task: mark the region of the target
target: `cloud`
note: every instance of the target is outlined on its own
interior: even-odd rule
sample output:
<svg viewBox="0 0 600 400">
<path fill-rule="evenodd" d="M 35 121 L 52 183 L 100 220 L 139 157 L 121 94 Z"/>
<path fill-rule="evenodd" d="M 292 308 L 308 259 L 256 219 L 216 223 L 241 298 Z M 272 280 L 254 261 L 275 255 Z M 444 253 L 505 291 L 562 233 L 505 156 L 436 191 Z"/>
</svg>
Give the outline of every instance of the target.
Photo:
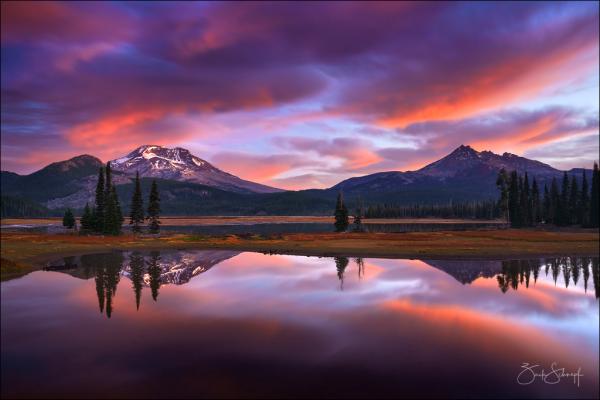
<svg viewBox="0 0 600 400">
<path fill-rule="evenodd" d="M 374 152 L 372 143 L 366 140 L 352 137 L 338 137 L 331 139 L 315 139 L 300 137 L 280 137 L 274 139 L 274 142 L 281 147 L 298 151 L 312 152 L 318 155 L 326 157 L 333 157 L 342 161 L 341 169 L 347 172 L 358 171 L 368 166 L 381 160 L 378 154 Z"/>
<path fill-rule="evenodd" d="M 295 154 L 258 155 L 240 152 L 220 152 L 211 157 L 211 161 L 219 168 L 245 179 L 262 182 L 271 180 L 280 174 L 294 168 L 309 165 L 313 165 L 314 161 Z"/>
<path fill-rule="evenodd" d="M 598 130 L 599 122 L 597 113 L 592 113 L 568 107 L 555 106 L 536 110 L 511 109 L 488 113 L 466 119 L 429 121 L 411 124 L 404 128 L 396 130 L 400 136 L 419 137 L 427 141 L 429 147 L 445 151 L 462 144 L 470 144 L 479 148 L 500 149 L 509 147 L 521 152 L 532 147 L 558 139 Z"/>
<path fill-rule="evenodd" d="M 557 168 L 566 170 L 578 167 L 592 168 L 593 163 L 598 161 L 598 150 L 600 146 L 598 132 L 582 135 L 566 140 L 560 140 L 537 147 L 525 152 L 524 156 L 536 159 L 549 164 Z"/>
<path fill-rule="evenodd" d="M 210 148 L 243 148 L 249 160 L 216 154 L 239 172 L 257 179 L 320 180 L 387 169 L 415 168 L 462 143 L 514 152 L 524 151 L 598 128 L 597 109 L 586 113 L 561 105 L 530 111 L 526 101 L 543 99 L 548 93 L 559 96 L 598 72 L 598 4 L 593 2 L 464 3 L 458 2 L 320 2 L 316 3 L 226 2 L 52 2 L 32 3 L 2 2 L 2 167 L 26 172 L 42 166 L 31 154 L 74 155 L 85 152 L 113 159 L 146 142 L 193 147 L 210 137 Z M 285 162 L 277 156 L 308 154 L 313 166 Z M 216 120 L 227 129 L 217 130 L 221 135 L 211 132 Z M 248 166 L 252 158 L 258 163 L 255 173 Z M 268 135 L 279 137 L 273 142 L 258 139 Z M 264 156 L 265 148 L 276 152 Z"/>
</svg>

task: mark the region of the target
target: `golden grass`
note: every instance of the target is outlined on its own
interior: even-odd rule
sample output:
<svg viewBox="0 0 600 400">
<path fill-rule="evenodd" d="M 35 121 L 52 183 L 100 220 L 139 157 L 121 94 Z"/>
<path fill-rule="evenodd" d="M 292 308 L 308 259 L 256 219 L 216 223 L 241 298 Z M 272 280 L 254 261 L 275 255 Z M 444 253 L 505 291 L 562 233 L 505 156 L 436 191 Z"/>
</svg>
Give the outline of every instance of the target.
<svg viewBox="0 0 600 400">
<path fill-rule="evenodd" d="M 329 233 L 270 235 L 237 235 L 215 236 L 193 235 L 173 235 L 158 237 L 138 237 L 131 235 L 112 237 L 38 234 L 32 233 L 3 233 L 1 239 L 1 271 L 3 280 L 19 271 L 25 272 L 54 257 L 116 250 L 145 249 L 223 249 L 308 255 L 332 256 L 336 255 L 374 257 L 419 258 L 499 258 L 571 255 L 598 255 L 599 236 L 597 231 L 561 232 L 510 229 L 504 230 L 450 231 L 398 233 Z"/>
</svg>

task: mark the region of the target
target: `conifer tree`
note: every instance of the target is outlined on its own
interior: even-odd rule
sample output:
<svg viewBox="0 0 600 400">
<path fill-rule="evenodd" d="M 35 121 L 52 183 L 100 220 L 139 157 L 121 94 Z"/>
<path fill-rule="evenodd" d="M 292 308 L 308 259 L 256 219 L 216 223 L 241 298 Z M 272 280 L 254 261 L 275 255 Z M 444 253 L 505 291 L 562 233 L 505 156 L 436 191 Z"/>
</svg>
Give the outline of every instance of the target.
<svg viewBox="0 0 600 400">
<path fill-rule="evenodd" d="M 74 216 L 71 209 L 67 208 L 64 214 L 62 223 L 64 227 L 68 228 L 69 229 L 73 229 L 75 226 L 76 221 L 75 220 Z"/>
<path fill-rule="evenodd" d="M 116 209 L 113 201 L 112 194 L 112 174 L 110 162 L 107 162 L 105 169 L 104 196 L 104 202 L 105 206 L 104 213 L 104 226 L 103 233 L 108 234 L 113 234 L 114 230 L 114 225 Z"/>
<path fill-rule="evenodd" d="M 573 224 L 577 223 L 578 217 L 577 219 L 578 211 L 578 204 L 580 197 L 576 176 L 572 175 L 571 179 L 569 201 L 569 218 L 568 223 Z"/>
<path fill-rule="evenodd" d="M 85 205 L 83 214 L 80 221 L 81 229 L 84 232 L 89 232 L 93 230 L 93 216 L 90 208 L 88 203 L 86 201 L 86 205 Z"/>
<path fill-rule="evenodd" d="M 532 184 L 531 198 L 532 210 L 532 220 L 533 224 L 538 224 L 541 220 L 541 210 L 540 195 L 538 185 L 536 180 L 534 176 Z"/>
<path fill-rule="evenodd" d="M 592 176 L 591 193 L 590 198 L 590 215 L 589 222 L 590 226 L 595 228 L 599 227 L 600 219 L 600 174 L 597 163 L 594 163 L 593 171 Z"/>
<path fill-rule="evenodd" d="M 578 223 L 586 227 L 589 223 L 589 189 L 585 170 L 584 169 L 582 180 L 582 188 L 580 193 L 580 197 L 578 205 Z"/>
<path fill-rule="evenodd" d="M 157 185 L 156 180 L 153 180 L 149 197 L 149 203 L 147 211 L 147 218 L 149 221 L 149 232 L 155 234 L 160 232 L 160 223 L 159 219 L 160 211 L 160 199 Z"/>
<path fill-rule="evenodd" d="M 544 186 L 543 203 L 542 220 L 546 223 L 550 223 L 551 221 L 551 200 L 547 185 L 545 183 Z"/>
<path fill-rule="evenodd" d="M 554 176 L 551 183 L 550 194 L 550 207 L 551 223 L 558 225 L 560 224 L 561 207 L 560 200 L 560 194 L 558 189 L 558 185 L 557 181 Z"/>
<path fill-rule="evenodd" d="M 130 223 L 132 226 L 132 230 L 134 233 L 138 233 L 142 230 L 140 226 L 144 221 L 144 213 L 142 192 L 140 183 L 139 172 L 136 172 L 134 191 L 131 202 Z"/>
<path fill-rule="evenodd" d="M 99 172 L 96 190 L 93 226 L 94 224 L 94 231 L 101 234 L 104 230 L 105 206 L 105 197 L 104 174 L 104 169 L 100 166 Z"/>
<path fill-rule="evenodd" d="M 516 171 L 512 171 L 510 176 L 509 185 L 509 198 L 508 196 L 510 222 L 512 227 L 520 227 L 520 220 L 519 203 L 520 199 L 519 186 L 519 179 L 518 175 Z"/>
<path fill-rule="evenodd" d="M 348 211 L 343 201 L 343 196 L 341 190 L 338 194 L 335 211 L 334 214 L 335 218 L 335 222 L 334 224 L 337 232 L 341 232 L 346 231 L 349 224 L 348 215 Z"/>
<path fill-rule="evenodd" d="M 122 226 L 124 219 L 122 213 L 121 208 L 116 189 L 115 185 L 112 185 L 111 190 L 112 202 L 114 203 L 113 224 L 113 235 L 120 235 L 122 231 Z"/>
<path fill-rule="evenodd" d="M 506 172 L 506 171 L 503 167 L 499 173 L 497 178 L 496 185 L 500 192 L 499 206 L 503 217 L 508 221 L 510 220 L 508 199 L 509 197 L 509 177 Z"/>
<path fill-rule="evenodd" d="M 523 182 L 522 197 L 522 219 L 523 217 L 522 226 L 532 226 L 532 205 L 530 191 L 529 181 L 527 172 L 525 175 Z"/>
<path fill-rule="evenodd" d="M 560 197 L 560 213 L 559 218 L 558 225 L 569 225 L 569 191 L 570 187 L 567 172 L 566 174 L 566 170 L 563 175 L 562 185 Z"/>
</svg>

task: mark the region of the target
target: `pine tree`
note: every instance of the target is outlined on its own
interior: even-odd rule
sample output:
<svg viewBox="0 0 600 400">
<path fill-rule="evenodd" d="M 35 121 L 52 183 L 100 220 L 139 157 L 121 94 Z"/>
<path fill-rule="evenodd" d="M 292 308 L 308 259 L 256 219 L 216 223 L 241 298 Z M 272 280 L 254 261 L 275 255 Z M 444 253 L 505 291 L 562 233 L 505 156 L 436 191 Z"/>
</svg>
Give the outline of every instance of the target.
<svg viewBox="0 0 600 400">
<path fill-rule="evenodd" d="M 98 180 L 96 190 L 95 204 L 94 211 L 94 219 L 93 223 L 94 227 L 94 231 L 101 234 L 104 230 L 105 207 L 104 176 L 104 170 L 100 166 Z"/>
<path fill-rule="evenodd" d="M 348 227 L 349 223 L 348 216 L 348 211 L 343 201 L 343 196 L 341 190 L 338 194 L 335 211 L 334 214 L 335 218 L 335 222 L 334 224 L 337 232 L 341 232 L 345 231 Z"/>
<path fill-rule="evenodd" d="M 534 176 L 532 184 L 531 198 L 532 210 L 532 220 L 533 224 L 537 224 L 537 223 L 541 222 L 541 210 L 540 195 L 538 185 L 536 180 Z"/>
<path fill-rule="evenodd" d="M 516 171 L 512 171 L 510 176 L 509 185 L 509 190 L 508 205 L 511 227 L 520 227 L 520 218 L 519 203 L 520 199 L 519 184 L 519 179 L 518 175 Z"/>
<path fill-rule="evenodd" d="M 558 189 L 558 185 L 557 181 L 554 176 L 551 183 L 550 194 L 550 209 L 551 223 L 558 225 L 560 224 L 560 216 L 562 212 L 561 209 L 560 198 L 560 194 Z"/>
<path fill-rule="evenodd" d="M 155 234 L 160 232 L 160 223 L 159 219 L 160 211 L 160 199 L 157 184 L 155 180 L 153 180 L 149 197 L 149 203 L 147 211 L 147 218 L 149 221 L 149 232 Z"/>
<path fill-rule="evenodd" d="M 597 163 L 594 163 L 592 179 L 590 201 L 590 213 L 589 222 L 590 226 L 595 228 L 599 227 L 600 221 L 600 174 Z"/>
<path fill-rule="evenodd" d="M 64 214 L 62 223 L 64 227 L 68 228 L 69 229 L 73 229 L 75 226 L 76 221 L 75 220 L 74 216 L 71 209 L 67 208 Z"/>
<path fill-rule="evenodd" d="M 572 175 L 571 179 L 569 201 L 569 218 L 568 223 L 573 224 L 577 223 L 578 217 L 577 219 L 578 211 L 578 204 L 580 196 L 576 176 Z"/>
<path fill-rule="evenodd" d="M 550 223 L 552 218 L 551 217 L 551 200 L 547 185 L 545 183 L 544 185 L 543 206 L 542 216 L 542 220 L 546 223 Z"/>
<path fill-rule="evenodd" d="M 500 193 L 499 205 L 502 215 L 506 219 L 507 223 L 510 219 L 509 212 L 509 206 L 508 202 L 509 194 L 508 186 L 509 178 L 504 168 L 502 168 L 499 173 L 497 178 L 496 185 Z"/>
<path fill-rule="evenodd" d="M 112 216 L 113 220 L 112 224 L 113 230 L 113 235 L 120 235 L 122 232 L 122 225 L 124 220 L 121 209 L 115 185 L 112 185 L 111 190 L 112 201 L 114 205 L 114 210 Z"/>
<path fill-rule="evenodd" d="M 134 191 L 131 202 L 130 223 L 132 226 L 132 230 L 134 233 L 138 233 L 142 230 L 140 226 L 144 221 L 144 215 L 143 200 L 140 181 L 139 172 L 136 172 L 135 185 Z"/>
<path fill-rule="evenodd" d="M 530 191 L 529 181 L 527 172 L 525 175 L 523 182 L 522 203 L 522 208 L 523 226 L 530 226 L 533 224 L 532 219 L 532 205 Z"/>
<path fill-rule="evenodd" d="M 113 201 L 111 187 L 112 189 L 112 174 L 110 162 L 107 162 L 105 169 L 105 176 L 104 201 L 105 205 L 104 214 L 104 220 L 103 233 L 108 234 L 113 234 L 115 227 L 114 228 L 115 215 L 116 209 Z"/>
<path fill-rule="evenodd" d="M 578 205 L 578 223 L 586 227 L 589 223 L 589 189 L 585 170 L 584 169 L 582 180 L 582 188 L 580 193 L 580 197 Z"/>
<path fill-rule="evenodd" d="M 80 221 L 81 229 L 84 232 L 89 232 L 93 230 L 93 215 L 88 203 L 86 201 L 86 205 L 85 205 L 83 214 Z"/>
<path fill-rule="evenodd" d="M 560 210 L 559 221 L 558 225 L 568 225 L 570 216 L 569 211 L 569 181 L 567 173 L 566 174 L 566 170 L 563 175 L 562 186 L 560 198 Z"/>
</svg>

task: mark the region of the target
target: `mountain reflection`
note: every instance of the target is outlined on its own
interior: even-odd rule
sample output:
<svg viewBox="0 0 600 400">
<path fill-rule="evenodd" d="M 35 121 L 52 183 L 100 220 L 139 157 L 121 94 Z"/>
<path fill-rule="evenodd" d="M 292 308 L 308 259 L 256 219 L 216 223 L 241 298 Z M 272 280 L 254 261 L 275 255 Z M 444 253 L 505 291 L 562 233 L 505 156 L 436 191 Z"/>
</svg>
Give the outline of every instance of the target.
<svg viewBox="0 0 600 400">
<path fill-rule="evenodd" d="M 160 287 L 167 284 L 182 285 L 187 283 L 194 277 L 207 271 L 214 266 L 239 254 L 238 252 L 215 250 L 216 251 L 166 252 L 162 254 L 158 251 L 143 253 L 136 251 L 86 255 L 78 257 L 67 257 L 63 259 L 64 265 L 53 266 L 45 269 L 55 270 L 83 279 L 94 279 L 100 312 L 110 318 L 113 312 L 113 302 L 121 276 L 127 277 L 131 282 L 135 300 L 136 310 L 139 310 L 144 287 L 149 287 L 153 301 L 157 301 Z M 551 278 L 555 285 L 563 285 L 567 288 L 581 284 L 585 293 L 593 288 L 596 298 L 599 298 L 599 257 L 562 257 L 558 258 L 494 261 L 427 260 L 426 264 L 447 274 L 463 284 L 470 284 L 480 278 L 497 280 L 498 289 L 503 293 L 520 288 L 529 288 L 536 285 L 541 275 Z M 339 289 L 344 290 L 345 276 L 351 260 L 347 257 L 334 257 L 335 274 L 339 282 Z M 358 282 L 365 278 L 365 263 L 363 258 L 353 258 L 358 274 Z"/>
</svg>

